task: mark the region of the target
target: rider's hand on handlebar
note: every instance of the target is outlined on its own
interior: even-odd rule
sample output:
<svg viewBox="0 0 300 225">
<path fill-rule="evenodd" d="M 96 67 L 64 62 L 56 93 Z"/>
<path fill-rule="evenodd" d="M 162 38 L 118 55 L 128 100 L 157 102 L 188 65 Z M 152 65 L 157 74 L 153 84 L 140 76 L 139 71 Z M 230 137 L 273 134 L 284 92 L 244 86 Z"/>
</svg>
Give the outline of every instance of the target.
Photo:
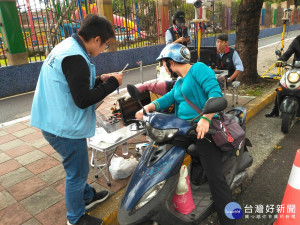
<svg viewBox="0 0 300 225">
<path fill-rule="evenodd" d="M 135 118 L 139 120 L 141 120 L 143 117 L 143 110 L 142 109 L 138 111 L 137 111 L 135 115 Z"/>
<path fill-rule="evenodd" d="M 137 113 L 136 111 L 135 117 L 136 119 L 141 120 L 142 120 L 144 113 L 143 114 L 143 109 L 139 110 Z M 144 107 L 144 108 L 147 114 L 149 111 L 149 110 L 147 106 Z"/>
<path fill-rule="evenodd" d="M 278 60 L 275 65 L 277 67 L 283 67 L 283 64 L 284 62 L 280 60 Z"/>
<path fill-rule="evenodd" d="M 209 125 L 210 125 L 208 121 L 204 119 L 203 120 L 202 118 L 198 121 L 196 130 L 197 132 L 197 139 L 203 139 L 205 135 L 208 131 L 209 129 Z"/>
<path fill-rule="evenodd" d="M 155 110 L 155 105 L 152 103 L 149 104 L 145 106 L 144 107 L 145 112 L 148 113 L 151 111 L 151 112 Z M 141 120 L 143 119 L 143 114 L 144 116 L 143 109 L 139 110 L 137 113 L 136 111 L 135 117 L 136 119 Z"/>
</svg>

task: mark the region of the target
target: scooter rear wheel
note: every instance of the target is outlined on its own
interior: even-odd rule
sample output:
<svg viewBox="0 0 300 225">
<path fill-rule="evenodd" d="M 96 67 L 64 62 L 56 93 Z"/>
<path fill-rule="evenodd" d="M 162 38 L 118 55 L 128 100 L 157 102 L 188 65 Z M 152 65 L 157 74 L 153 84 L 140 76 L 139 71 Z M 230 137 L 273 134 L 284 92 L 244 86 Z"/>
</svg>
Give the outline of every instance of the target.
<svg viewBox="0 0 300 225">
<path fill-rule="evenodd" d="M 288 113 L 282 113 L 282 118 L 281 131 L 284 133 L 288 133 L 290 128 L 291 128 L 292 122 L 292 114 Z"/>
</svg>

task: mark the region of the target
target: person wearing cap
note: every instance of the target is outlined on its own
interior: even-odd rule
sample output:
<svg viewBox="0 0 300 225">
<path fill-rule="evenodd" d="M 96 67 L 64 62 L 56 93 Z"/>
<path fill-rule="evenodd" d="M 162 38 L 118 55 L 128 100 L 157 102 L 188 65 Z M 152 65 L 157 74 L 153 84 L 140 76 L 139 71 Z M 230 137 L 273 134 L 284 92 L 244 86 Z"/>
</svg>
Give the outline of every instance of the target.
<svg viewBox="0 0 300 225">
<path fill-rule="evenodd" d="M 167 109 L 170 105 L 174 104 L 175 116 L 189 121 L 200 114 L 192 107 L 191 102 L 202 111 L 207 100 L 214 97 L 222 97 L 222 93 L 216 78 L 214 71 L 203 63 L 199 62 L 192 65 L 190 63 L 190 52 L 186 46 L 179 44 L 169 44 L 161 52 L 157 60 L 162 61 L 163 65 L 168 73 L 174 72 L 181 78 L 174 85 L 172 90 L 160 98 L 143 107 L 147 112 Z M 226 205 L 232 201 L 231 191 L 222 172 L 222 164 L 221 160 L 222 152 L 215 144 L 210 134 L 207 134 L 212 119 L 215 115 L 215 113 L 205 114 L 198 120 L 196 129 L 197 133 L 197 140 L 196 142 L 198 157 L 206 174 L 214 203 L 215 208 L 218 214 L 219 221 L 223 225 L 231 225 L 235 224 L 235 220 L 229 219 L 225 214 L 224 210 Z M 142 119 L 143 115 L 143 109 L 136 113 L 136 119 Z"/>
<path fill-rule="evenodd" d="M 186 47 L 189 43 L 190 45 L 191 35 L 189 29 L 185 25 L 185 13 L 182 11 L 178 11 L 174 14 L 173 19 L 173 25 L 166 30 L 165 37 L 166 45 L 170 44 L 171 43 L 177 43 L 182 44 Z"/>
<path fill-rule="evenodd" d="M 228 35 L 223 33 L 224 34 L 219 34 L 216 39 L 217 39 L 216 43 L 217 51 L 217 69 L 222 70 L 228 70 L 228 74 L 226 78 L 226 82 L 230 84 L 232 82 L 236 80 L 236 79 L 244 70 L 243 64 L 236 50 L 233 49 L 228 46 Z"/>
</svg>

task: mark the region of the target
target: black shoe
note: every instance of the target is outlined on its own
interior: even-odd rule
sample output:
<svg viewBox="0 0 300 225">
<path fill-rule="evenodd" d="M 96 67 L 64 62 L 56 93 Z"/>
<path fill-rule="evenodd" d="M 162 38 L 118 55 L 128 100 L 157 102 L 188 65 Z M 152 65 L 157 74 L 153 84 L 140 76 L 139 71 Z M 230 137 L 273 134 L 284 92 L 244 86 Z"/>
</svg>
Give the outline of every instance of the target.
<svg viewBox="0 0 300 225">
<path fill-rule="evenodd" d="M 109 195 L 109 192 L 107 191 L 96 192 L 96 191 L 93 187 L 92 189 L 94 193 L 94 195 L 93 199 L 88 202 L 86 202 L 86 211 L 90 211 L 91 210 L 101 203 L 102 202 L 106 200 Z"/>
<path fill-rule="evenodd" d="M 279 112 L 278 107 L 275 107 L 274 105 L 274 107 L 270 113 L 265 114 L 265 117 L 274 117 L 272 116 L 277 117 L 279 116 Z"/>
<path fill-rule="evenodd" d="M 67 220 L 67 225 L 102 225 L 103 223 L 104 222 L 100 219 L 95 217 L 93 217 L 87 214 L 83 214 L 78 221 L 74 224 L 73 224 L 68 221 Z"/>
</svg>

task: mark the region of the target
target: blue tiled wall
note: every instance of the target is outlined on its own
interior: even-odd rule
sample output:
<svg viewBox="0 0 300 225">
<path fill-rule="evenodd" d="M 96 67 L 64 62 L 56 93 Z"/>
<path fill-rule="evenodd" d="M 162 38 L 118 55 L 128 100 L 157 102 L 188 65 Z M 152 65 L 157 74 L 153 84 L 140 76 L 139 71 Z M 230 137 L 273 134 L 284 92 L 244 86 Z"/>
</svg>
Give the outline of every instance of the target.
<svg viewBox="0 0 300 225">
<path fill-rule="evenodd" d="M 153 46 L 126 50 L 115 52 L 103 53 L 94 59 L 96 65 L 97 73 L 98 74 L 106 73 L 121 70 L 128 62 L 130 68 L 138 67 L 137 62 L 141 60 L 143 61 L 143 65 L 147 65 L 152 64 L 156 62 L 156 58 L 165 45 L 159 45 Z M 0 98 L 17 94 L 33 91 L 35 88 L 42 62 L 37 62 L 23 65 L 15 66 L 0 67 Z M 262 30 L 260 32 L 259 38 L 270 36 L 281 33 L 282 31 L 282 26 L 277 28 L 273 28 Z M 201 45 L 204 46 L 215 46 L 215 37 L 203 38 Z M 229 34 L 229 45 L 234 45 L 236 38 L 236 34 Z M 299 30 L 300 25 L 294 25 L 292 26 L 288 26 L 286 31 Z M 192 41 L 191 46 L 195 45 Z"/>
<path fill-rule="evenodd" d="M 0 67 L 0 97 L 4 97 L 13 95 L 30 91 L 34 90 L 36 85 L 39 73 L 42 63 L 43 62 L 33 62 L 35 63 L 23 64 L 25 65 L 14 66 Z"/>
<path fill-rule="evenodd" d="M 138 67 L 137 61 L 142 61 L 143 65 L 147 65 L 152 64 L 156 62 L 156 59 L 161 51 L 164 47 L 166 45 L 158 45 L 156 46 L 152 46 L 132 49 L 115 52 L 102 53 L 98 57 L 94 58 L 95 63 L 97 72 L 97 74 L 100 74 L 109 72 L 118 71 L 122 70 L 124 66 L 128 63 L 129 63 L 128 69 Z"/>
</svg>

